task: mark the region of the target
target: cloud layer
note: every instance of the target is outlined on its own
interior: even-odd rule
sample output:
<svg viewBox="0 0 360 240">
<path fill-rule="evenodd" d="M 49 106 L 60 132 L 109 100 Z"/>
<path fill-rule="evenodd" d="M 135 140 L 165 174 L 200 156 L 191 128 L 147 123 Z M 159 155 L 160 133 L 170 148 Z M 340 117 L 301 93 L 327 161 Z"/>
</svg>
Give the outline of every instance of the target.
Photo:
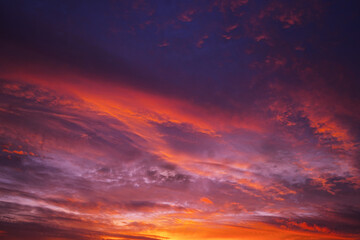
<svg viewBox="0 0 360 240">
<path fill-rule="evenodd" d="M 0 3 L 2 22 L 7 22 L 1 29 L 0 86 L 0 239 L 222 239 L 360 239 L 360 161 L 360 112 L 358 54 L 359 34 L 354 33 L 359 23 L 357 2 L 313 1 L 222 1 L 149 1 L 91 2 L 51 1 L 9 1 Z"/>
</svg>

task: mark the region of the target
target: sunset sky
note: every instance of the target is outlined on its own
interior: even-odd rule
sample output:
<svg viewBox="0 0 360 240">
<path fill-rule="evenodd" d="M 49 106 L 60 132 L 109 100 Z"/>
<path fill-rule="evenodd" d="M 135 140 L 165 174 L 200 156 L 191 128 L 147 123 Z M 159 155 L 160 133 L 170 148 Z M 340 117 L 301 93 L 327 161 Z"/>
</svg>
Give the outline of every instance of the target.
<svg viewBox="0 0 360 240">
<path fill-rule="evenodd" d="M 143 0 L 0 0 L 0 240 L 245 240 L 360 239 L 360 2 L 355 0 Z"/>
</svg>

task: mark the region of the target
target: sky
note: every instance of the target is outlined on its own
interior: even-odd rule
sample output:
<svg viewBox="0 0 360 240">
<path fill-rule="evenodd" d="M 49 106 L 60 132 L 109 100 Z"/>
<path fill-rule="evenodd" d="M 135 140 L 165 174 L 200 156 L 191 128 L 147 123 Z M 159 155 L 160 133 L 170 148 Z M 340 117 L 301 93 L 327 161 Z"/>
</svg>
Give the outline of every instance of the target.
<svg viewBox="0 0 360 240">
<path fill-rule="evenodd" d="M 360 5 L 358 1 L 309 0 L 131 0 L 86 1 L 54 0 L 0 0 L 0 240 L 216 240 L 245 240 L 360 239 L 360 48 Z"/>
</svg>

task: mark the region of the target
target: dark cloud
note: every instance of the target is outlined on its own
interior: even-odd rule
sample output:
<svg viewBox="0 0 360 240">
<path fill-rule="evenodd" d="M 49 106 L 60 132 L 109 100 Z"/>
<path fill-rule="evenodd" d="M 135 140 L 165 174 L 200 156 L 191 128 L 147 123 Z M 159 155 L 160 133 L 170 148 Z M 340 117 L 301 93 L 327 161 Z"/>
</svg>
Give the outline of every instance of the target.
<svg viewBox="0 0 360 240">
<path fill-rule="evenodd" d="M 170 123 L 155 124 L 165 142 L 176 152 L 183 152 L 187 154 L 194 155 L 203 155 L 213 157 L 216 151 L 217 145 L 219 145 L 218 138 L 212 136 L 205 133 L 199 132 L 194 129 L 190 126 L 185 124 L 176 124 L 169 122 Z"/>
<path fill-rule="evenodd" d="M 43 240 L 51 238 L 75 239 L 90 239 L 88 240 L 97 239 L 101 239 L 104 233 L 92 231 L 85 231 L 81 229 L 64 229 L 46 225 L 46 224 L 37 223 L 15 222 L 5 222 L 1 221 L 0 226 L 4 234 L 0 235 L 0 239 L 12 239 L 10 240 L 20 239 L 31 240 L 36 239 Z M 164 239 L 162 238 L 149 237 L 143 236 L 139 236 L 123 234 L 107 234 L 108 237 L 112 237 L 117 238 L 133 240 L 153 240 Z"/>
</svg>

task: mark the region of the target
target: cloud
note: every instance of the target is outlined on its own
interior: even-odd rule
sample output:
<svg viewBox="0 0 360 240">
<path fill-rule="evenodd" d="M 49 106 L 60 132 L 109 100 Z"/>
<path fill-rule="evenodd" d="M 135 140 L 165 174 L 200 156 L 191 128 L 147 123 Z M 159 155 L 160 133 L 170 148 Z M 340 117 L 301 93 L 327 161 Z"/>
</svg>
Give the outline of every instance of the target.
<svg viewBox="0 0 360 240">
<path fill-rule="evenodd" d="M 103 237 L 120 239 L 139 240 L 152 240 L 165 239 L 163 238 L 149 237 L 136 235 L 120 234 L 106 234 L 101 232 L 93 231 L 86 231 L 86 232 L 81 229 L 71 228 L 73 229 L 64 229 L 50 226 L 45 224 L 39 223 L 8 222 L 0 222 L 0 225 L 4 232 L 3 235 L 8 239 L 19 239 L 19 238 L 28 240 L 37 239 L 43 240 L 51 238 L 79 239 L 103 239 Z"/>
<path fill-rule="evenodd" d="M 206 204 L 213 204 L 213 202 L 209 199 L 205 197 L 204 197 L 200 199 L 200 201 Z"/>
<path fill-rule="evenodd" d="M 359 162 L 359 84 L 357 80 L 358 36 L 350 29 L 356 29 L 357 19 L 353 3 L 296 1 L 292 2 L 266 1 L 241 1 L 182 2 L 102 2 L 89 4 L 39 1 L 37 5 L 22 1 L 2 2 L 0 17 L 8 24 L 1 29 L 0 90 L 0 238 L 15 239 L 46 239 L 55 238 L 78 239 L 239 239 L 350 239 L 358 238 Z"/>
</svg>

